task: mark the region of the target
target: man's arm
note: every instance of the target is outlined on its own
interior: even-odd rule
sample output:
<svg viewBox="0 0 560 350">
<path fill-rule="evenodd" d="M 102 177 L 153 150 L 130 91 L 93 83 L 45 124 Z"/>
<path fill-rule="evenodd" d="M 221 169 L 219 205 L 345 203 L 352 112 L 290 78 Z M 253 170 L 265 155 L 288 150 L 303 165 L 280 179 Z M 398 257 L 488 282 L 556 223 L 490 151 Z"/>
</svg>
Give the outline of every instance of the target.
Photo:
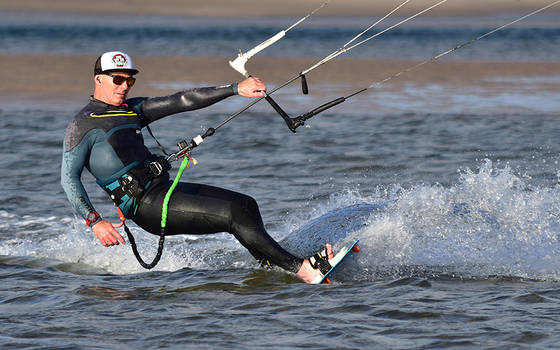
<svg viewBox="0 0 560 350">
<path fill-rule="evenodd" d="M 197 88 L 181 91 L 169 96 L 155 97 L 144 100 L 140 106 L 140 113 L 146 118 L 149 123 L 170 115 L 182 112 L 194 110 L 210 106 L 211 105 L 235 94 L 233 85 L 227 85 L 229 86 Z"/>
<path fill-rule="evenodd" d="M 86 163 L 89 153 L 91 139 L 86 137 L 77 145 L 67 152 L 65 144 L 63 152 L 61 171 L 61 184 L 70 202 L 72 207 L 85 220 L 89 213 L 96 212 L 81 181 L 81 175 Z M 122 223 L 110 223 L 99 217 L 90 223 L 90 227 L 103 246 L 117 245 L 119 241 L 123 244 L 125 243 L 124 239 L 114 228 L 122 226 Z"/>
<path fill-rule="evenodd" d="M 198 88 L 181 91 L 172 95 L 147 99 L 142 101 L 139 112 L 147 119 L 147 124 L 169 115 L 202 108 L 207 107 L 228 97 L 238 94 L 245 97 L 262 97 L 267 86 L 258 78 L 250 77 L 239 83 L 223 86 Z"/>
<path fill-rule="evenodd" d="M 89 153 L 88 140 L 84 139 L 80 144 L 68 151 L 64 148 L 63 152 L 61 170 L 61 184 L 73 209 L 85 220 L 88 214 L 95 210 L 89 198 L 81 181 L 81 175 L 84 168 Z M 101 218 L 100 218 L 93 223 L 99 222 Z"/>
</svg>

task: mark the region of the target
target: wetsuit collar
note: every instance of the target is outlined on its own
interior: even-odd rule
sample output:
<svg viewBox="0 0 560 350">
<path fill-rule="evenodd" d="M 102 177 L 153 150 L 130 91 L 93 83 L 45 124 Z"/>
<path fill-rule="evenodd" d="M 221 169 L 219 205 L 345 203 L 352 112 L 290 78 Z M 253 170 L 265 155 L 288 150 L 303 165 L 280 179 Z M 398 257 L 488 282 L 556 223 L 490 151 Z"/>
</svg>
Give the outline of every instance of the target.
<svg viewBox="0 0 560 350">
<path fill-rule="evenodd" d="M 128 105 L 126 102 L 127 100 L 122 104 L 120 106 L 116 106 L 108 104 L 105 102 L 95 98 L 93 95 L 90 95 L 90 103 L 92 103 L 105 106 L 107 107 L 118 108 L 123 107 L 127 107 Z"/>
</svg>

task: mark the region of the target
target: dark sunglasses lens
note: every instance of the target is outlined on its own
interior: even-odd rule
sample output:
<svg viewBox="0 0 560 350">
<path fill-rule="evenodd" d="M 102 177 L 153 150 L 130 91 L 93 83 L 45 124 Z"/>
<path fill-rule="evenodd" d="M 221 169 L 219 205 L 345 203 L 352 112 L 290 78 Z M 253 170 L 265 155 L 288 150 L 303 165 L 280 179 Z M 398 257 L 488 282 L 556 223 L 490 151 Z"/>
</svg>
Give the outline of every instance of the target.
<svg viewBox="0 0 560 350">
<path fill-rule="evenodd" d="M 131 77 L 125 77 L 116 75 L 111 77 L 113 77 L 113 83 L 116 85 L 120 85 L 124 82 L 126 81 L 128 85 L 129 86 L 133 86 L 136 80 L 135 78 Z"/>
</svg>

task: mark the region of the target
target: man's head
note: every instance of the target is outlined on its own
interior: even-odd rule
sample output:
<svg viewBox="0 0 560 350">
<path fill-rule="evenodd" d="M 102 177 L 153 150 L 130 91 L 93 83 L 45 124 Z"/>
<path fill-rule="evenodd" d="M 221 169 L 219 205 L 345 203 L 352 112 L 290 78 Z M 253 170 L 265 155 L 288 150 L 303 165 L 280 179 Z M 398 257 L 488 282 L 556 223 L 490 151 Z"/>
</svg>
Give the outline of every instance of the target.
<svg viewBox="0 0 560 350">
<path fill-rule="evenodd" d="M 135 81 L 133 75 L 138 73 L 138 70 L 134 68 L 131 58 L 125 53 L 116 51 L 106 52 L 97 58 L 94 68 L 94 82 L 95 86 L 94 93 L 94 98 L 102 101 L 110 105 L 119 106 L 126 100 L 128 92 Z"/>
</svg>

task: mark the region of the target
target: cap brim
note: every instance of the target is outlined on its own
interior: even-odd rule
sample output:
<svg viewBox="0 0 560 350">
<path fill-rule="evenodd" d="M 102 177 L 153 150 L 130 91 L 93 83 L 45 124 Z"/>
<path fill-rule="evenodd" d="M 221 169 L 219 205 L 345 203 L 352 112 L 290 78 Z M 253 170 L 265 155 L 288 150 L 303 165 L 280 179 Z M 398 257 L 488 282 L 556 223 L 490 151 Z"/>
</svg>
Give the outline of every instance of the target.
<svg viewBox="0 0 560 350">
<path fill-rule="evenodd" d="M 110 69 L 97 73 L 100 74 L 111 72 L 124 72 L 132 74 L 136 74 L 139 73 L 139 70 L 135 69 Z"/>
</svg>

